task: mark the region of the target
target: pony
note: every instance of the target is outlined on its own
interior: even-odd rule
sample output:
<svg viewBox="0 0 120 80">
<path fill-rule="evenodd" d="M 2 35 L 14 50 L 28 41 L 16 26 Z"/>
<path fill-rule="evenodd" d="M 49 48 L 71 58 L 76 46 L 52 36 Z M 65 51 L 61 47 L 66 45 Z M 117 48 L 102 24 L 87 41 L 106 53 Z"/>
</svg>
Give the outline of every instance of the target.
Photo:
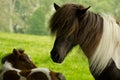
<svg viewBox="0 0 120 80">
<path fill-rule="evenodd" d="M 54 4 L 55 12 L 52 16 L 50 20 L 49 29 L 50 27 L 51 34 L 56 36 L 54 44 L 52 49 L 50 53 L 50 55 L 53 61 L 57 63 L 62 63 L 67 55 L 72 49 L 74 46 L 79 45 L 83 52 L 86 56 L 88 60 L 89 64 L 89 67 L 90 71 L 95 79 L 96 80 L 120 80 L 120 38 L 119 33 L 120 35 L 120 24 L 115 18 L 115 17 L 109 14 L 97 14 L 93 12 L 89 11 L 90 6 L 86 8 L 82 5 L 76 4 L 69 3 L 71 4 L 65 4 L 62 6 L 60 6 L 55 3 Z"/>
<path fill-rule="evenodd" d="M 24 53 L 24 50 L 20 49 L 19 50 L 15 49 L 13 49 L 13 52 L 9 54 L 4 57 L 3 57 L 1 62 L 2 64 L 2 66 L 0 70 L 0 80 L 65 80 L 65 78 L 61 73 L 52 71 L 46 68 L 37 68 L 35 64 L 33 63 L 31 59 L 28 55 Z"/>
<path fill-rule="evenodd" d="M 7 54 L 7 55 L 2 58 L 2 63 L 3 65 L 7 62 L 11 64 L 12 66 L 13 67 L 17 69 L 23 70 L 36 68 L 36 66 L 32 61 L 30 57 L 30 55 L 29 57 L 26 53 L 25 54 L 23 49 L 19 49 L 17 50 L 18 49 L 13 49 L 12 53 Z"/>
</svg>

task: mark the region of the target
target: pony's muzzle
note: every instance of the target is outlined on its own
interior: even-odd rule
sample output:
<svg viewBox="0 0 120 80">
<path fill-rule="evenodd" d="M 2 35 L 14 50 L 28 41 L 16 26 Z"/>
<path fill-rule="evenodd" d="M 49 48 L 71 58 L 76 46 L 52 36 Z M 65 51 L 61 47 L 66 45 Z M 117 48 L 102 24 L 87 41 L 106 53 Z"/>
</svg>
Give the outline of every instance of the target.
<svg viewBox="0 0 120 80">
<path fill-rule="evenodd" d="M 51 57 L 53 61 L 57 63 L 61 63 L 61 62 L 60 59 L 59 61 L 60 57 L 59 53 L 55 50 L 53 49 L 51 52 Z"/>
</svg>

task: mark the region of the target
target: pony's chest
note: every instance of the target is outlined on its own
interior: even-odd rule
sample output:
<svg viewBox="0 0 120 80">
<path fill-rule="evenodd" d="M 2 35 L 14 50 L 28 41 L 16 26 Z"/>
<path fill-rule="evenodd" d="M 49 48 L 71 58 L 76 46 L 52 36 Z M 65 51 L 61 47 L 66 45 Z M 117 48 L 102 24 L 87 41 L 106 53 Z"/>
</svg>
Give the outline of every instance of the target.
<svg viewBox="0 0 120 80">
<path fill-rule="evenodd" d="M 111 59 L 111 64 L 105 68 L 105 70 L 98 76 L 94 76 L 95 78 L 95 80 L 120 80 L 120 71 L 116 66 L 114 61 L 112 60 Z"/>
</svg>

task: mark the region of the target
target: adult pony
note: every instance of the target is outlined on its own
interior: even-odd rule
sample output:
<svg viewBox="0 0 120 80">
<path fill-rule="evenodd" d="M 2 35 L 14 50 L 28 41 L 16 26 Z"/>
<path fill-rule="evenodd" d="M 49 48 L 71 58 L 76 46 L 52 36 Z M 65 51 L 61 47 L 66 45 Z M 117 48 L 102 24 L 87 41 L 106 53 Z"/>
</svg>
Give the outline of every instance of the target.
<svg viewBox="0 0 120 80">
<path fill-rule="evenodd" d="M 56 37 L 53 48 L 51 51 L 51 57 L 54 62 L 61 63 L 72 48 L 77 45 L 80 45 L 81 48 L 86 56 L 87 56 L 89 63 L 90 70 L 95 79 L 96 80 L 120 80 L 120 35 L 120 27 L 119 23 L 115 18 L 110 15 L 102 14 L 100 15 L 87 10 L 91 7 L 85 8 L 84 6 L 76 4 L 66 4 L 61 7 L 56 4 L 54 4 L 54 9 L 55 7 L 56 11 L 53 15 L 50 20 L 50 27 L 49 25 L 52 34 L 56 34 Z"/>
<path fill-rule="evenodd" d="M 9 54 L 2 58 L 2 68 L 0 70 L 0 80 L 65 80 L 65 78 L 61 73 L 55 72 L 52 71 L 46 68 L 36 68 L 36 67 L 29 57 L 25 54 L 23 50 L 19 49 L 21 50 L 13 49 L 13 52 Z"/>
</svg>

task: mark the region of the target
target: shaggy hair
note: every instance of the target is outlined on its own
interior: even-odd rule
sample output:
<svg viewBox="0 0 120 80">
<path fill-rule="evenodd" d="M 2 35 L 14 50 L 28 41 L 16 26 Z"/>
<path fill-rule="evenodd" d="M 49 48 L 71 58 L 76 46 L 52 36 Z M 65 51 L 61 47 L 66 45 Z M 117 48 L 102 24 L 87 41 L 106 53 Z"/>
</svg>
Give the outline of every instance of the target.
<svg viewBox="0 0 120 80">
<path fill-rule="evenodd" d="M 103 20 L 101 16 L 97 14 L 95 14 L 89 11 L 84 12 L 86 13 L 80 12 L 85 8 L 81 5 L 71 4 L 66 4 L 64 5 L 54 13 L 50 20 L 50 24 L 49 28 L 50 28 L 52 34 L 55 34 L 56 32 L 57 37 L 63 35 L 61 36 L 68 37 L 72 34 L 76 34 L 77 43 L 79 43 L 85 52 L 89 53 L 91 56 L 92 51 L 98 44 L 100 40 L 101 36 L 103 32 Z M 89 46 L 89 50 L 88 48 Z M 92 43 L 94 44 L 91 44 Z"/>
</svg>

